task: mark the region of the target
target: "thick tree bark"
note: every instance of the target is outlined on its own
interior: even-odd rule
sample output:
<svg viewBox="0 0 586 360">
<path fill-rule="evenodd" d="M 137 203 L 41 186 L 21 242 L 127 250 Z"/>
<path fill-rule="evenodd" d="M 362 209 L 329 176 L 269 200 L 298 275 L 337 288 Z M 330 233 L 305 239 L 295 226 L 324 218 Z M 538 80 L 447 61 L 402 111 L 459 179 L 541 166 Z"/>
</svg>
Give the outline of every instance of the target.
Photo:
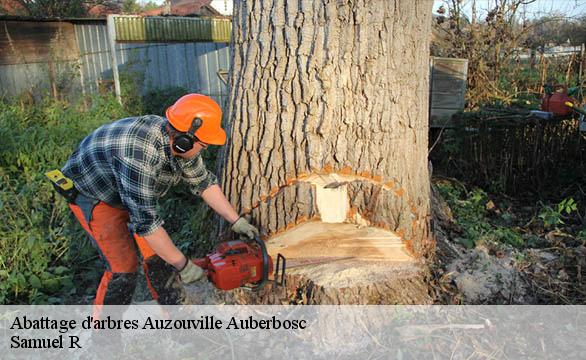
<svg viewBox="0 0 586 360">
<path fill-rule="evenodd" d="M 431 25 L 431 0 L 360 0 L 356 1 L 302 0 L 259 0 L 236 2 L 233 26 L 231 89 L 229 120 L 229 138 L 224 159 L 223 187 L 229 199 L 241 213 L 250 214 L 267 239 L 306 221 L 349 222 L 393 231 L 404 241 L 409 251 L 416 256 L 425 255 L 434 248 L 429 229 L 430 210 L 427 160 L 428 124 L 428 81 L 429 37 Z"/>
</svg>

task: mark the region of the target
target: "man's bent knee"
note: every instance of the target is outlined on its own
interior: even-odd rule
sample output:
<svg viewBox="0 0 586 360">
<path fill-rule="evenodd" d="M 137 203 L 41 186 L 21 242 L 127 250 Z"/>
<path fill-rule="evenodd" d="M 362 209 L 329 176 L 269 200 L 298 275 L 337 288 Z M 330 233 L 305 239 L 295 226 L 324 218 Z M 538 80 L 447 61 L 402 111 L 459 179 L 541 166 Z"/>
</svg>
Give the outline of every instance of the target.
<svg viewBox="0 0 586 360">
<path fill-rule="evenodd" d="M 178 275 L 174 267 L 155 254 L 144 261 L 144 269 L 150 291 L 152 295 L 158 302 L 160 304 L 170 305 L 181 304 L 185 297 L 185 290 L 184 290 Z"/>
<path fill-rule="evenodd" d="M 131 273 L 109 273 L 107 272 L 102 280 L 100 287 L 104 287 L 103 295 L 103 299 L 100 299 L 99 293 L 95 303 L 100 303 L 100 300 L 105 305 L 123 305 L 130 304 L 133 296 L 136 285 L 137 274 L 135 272 Z"/>
</svg>

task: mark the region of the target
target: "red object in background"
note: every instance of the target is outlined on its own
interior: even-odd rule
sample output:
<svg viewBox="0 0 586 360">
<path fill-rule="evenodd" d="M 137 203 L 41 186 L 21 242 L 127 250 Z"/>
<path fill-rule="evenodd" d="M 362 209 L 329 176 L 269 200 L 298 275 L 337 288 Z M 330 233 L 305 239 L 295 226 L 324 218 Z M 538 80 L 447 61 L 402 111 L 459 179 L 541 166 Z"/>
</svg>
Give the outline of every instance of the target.
<svg viewBox="0 0 586 360">
<path fill-rule="evenodd" d="M 222 243 L 218 245 L 214 251 L 203 258 L 192 260 L 195 264 L 208 271 L 208 279 L 218 288 L 222 290 L 229 290 L 240 287 L 247 284 L 260 282 L 263 278 L 263 254 L 262 249 L 258 246 L 251 245 L 243 241 L 237 240 Z M 268 274 L 272 273 L 273 269 L 273 262 L 269 255 Z"/>
<path fill-rule="evenodd" d="M 575 103 L 575 100 L 568 96 L 567 91 L 568 93 L 567 85 L 557 84 L 559 85 L 553 85 L 552 88 L 553 93 L 550 94 L 546 93 L 542 99 L 541 108 L 542 111 L 551 112 L 553 113 L 555 117 L 561 117 L 568 116 L 572 114 L 572 109 L 564 104 L 567 102 Z M 561 91 L 557 90 L 561 89 Z"/>
</svg>

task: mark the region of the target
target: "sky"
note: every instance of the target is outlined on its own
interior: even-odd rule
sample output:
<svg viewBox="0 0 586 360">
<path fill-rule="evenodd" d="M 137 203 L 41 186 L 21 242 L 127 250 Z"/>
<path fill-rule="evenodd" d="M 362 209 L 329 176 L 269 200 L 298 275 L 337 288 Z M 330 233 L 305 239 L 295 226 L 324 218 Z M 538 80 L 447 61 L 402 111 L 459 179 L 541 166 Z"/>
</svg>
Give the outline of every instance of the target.
<svg viewBox="0 0 586 360">
<path fill-rule="evenodd" d="M 160 5 L 164 3 L 164 0 L 137 0 L 138 3 L 142 5 L 143 4 L 145 4 L 149 2 L 152 2 Z"/>
<path fill-rule="evenodd" d="M 539 17 L 556 12 L 563 14 L 568 17 L 578 17 L 586 14 L 586 0 L 538 0 L 528 5 L 526 5 L 525 10 L 528 18 L 535 17 Z M 476 0 L 477 11 L 481 14 L 486 12 L 487 8 L 494 6 L 496 0 Z M 469 16 L 471 12 L 471 6 L 472 0 L 463 0 L 464 6 L 464 10 Z M 435 14 L 437 10 L 447 0 L 434 0 L 433 11 Z"/>
<path fill-rule="evenodd" d="M 565 14 L 569 17 L 575 17 L 583 15 L 586 15 L 586 0 L 537 0 L 533 3 L 526 6 L 527 17 L 539 17 L 543 15 L 549 14 L 555 11 Z M 491 5 L 494 5 L 496 0 L 476 0 L 477 8 L 480 14 Z M 436 12 L 440 5 L 447 0 L 434 0 L 433 11 Z M 470 5 L 473 0 L 463 0 L 465 7 L 465 11 L 470 12 Z M 165 0 L 151 0 L 158 4 L 162 4 Z M 138 0 L 139 3 L 145 3 L 149 0 Z M 400 0 L 403 1 L 412 1 L 410 0 Z"/>
</svg>

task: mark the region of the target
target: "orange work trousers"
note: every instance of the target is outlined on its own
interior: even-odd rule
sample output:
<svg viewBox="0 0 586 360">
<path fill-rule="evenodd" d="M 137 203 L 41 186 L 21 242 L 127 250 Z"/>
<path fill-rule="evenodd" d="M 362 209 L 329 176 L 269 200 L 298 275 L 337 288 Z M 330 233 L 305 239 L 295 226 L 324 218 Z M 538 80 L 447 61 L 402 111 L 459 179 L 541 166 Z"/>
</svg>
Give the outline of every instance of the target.
<svg viewBox="0 0 586 360">
<path fill-rule="evenodd" d="M 103 202 L 90 199 L 79 193 L 74 203 L 68 205 L 96 248 L 106 268 L 99 284 L 94 302 L 95 305 L 121 305 L 130 304 L 136 284 L 138 260 L 136 249 L 137 245 L 143 259 L 142 264 L 149 290 L 154 299 L 163 304 L 180 304 L 183 296 L 181 287 L 175 269 L 155 254 L 144 238 L 137 235 L 131 236 L 128 226 L 129 214 L 127 210 L 113 207 Z"/>
</svg>

